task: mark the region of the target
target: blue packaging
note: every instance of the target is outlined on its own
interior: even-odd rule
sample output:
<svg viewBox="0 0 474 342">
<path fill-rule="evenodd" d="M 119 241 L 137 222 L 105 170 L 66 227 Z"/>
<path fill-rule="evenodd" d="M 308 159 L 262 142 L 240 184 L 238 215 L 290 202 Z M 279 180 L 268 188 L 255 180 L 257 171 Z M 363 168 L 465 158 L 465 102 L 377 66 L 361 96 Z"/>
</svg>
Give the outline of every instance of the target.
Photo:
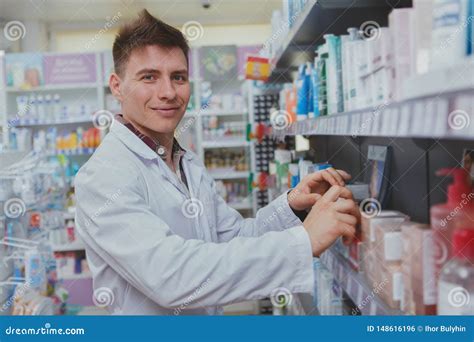
<svg viewBox="0 0 474 342">
<path fill-rule="evenodd" d="M 308 107 L 309 97 L 308 99 L 309 91 L 309 83 L 310 79 L 307 77 L 306 72 L 307 67 L 305 63 L 299 66 L 298 74 L 297 87 L 297 105 L 296 112 L 298 120 L 306 119 L 308 115 Z"/>
<path fill-rule="evenodd" d="M 317 117 L 320 115 L 319 106 L 319 79 L 317 65 L 317 56 L 315 59 L 314 66 L 311 70 L 311 86 L 312 90 L 311 95 L 312 93 L 313 113 L 313 117 Z"/>
</svg>

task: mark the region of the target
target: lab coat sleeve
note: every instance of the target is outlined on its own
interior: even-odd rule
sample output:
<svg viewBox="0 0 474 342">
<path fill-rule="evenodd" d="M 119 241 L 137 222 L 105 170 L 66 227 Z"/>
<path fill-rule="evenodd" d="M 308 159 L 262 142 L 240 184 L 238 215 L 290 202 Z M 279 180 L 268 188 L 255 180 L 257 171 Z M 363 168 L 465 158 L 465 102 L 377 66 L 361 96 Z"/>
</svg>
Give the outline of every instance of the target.
<svg viewBox="0 0 474 342">
<path fill-rule="evenodd" d="M 288 204 L 287 195 L 287 191 L 266 206 L 258 210 L 255 218 L 243 218 L 239 212 L 228 205 L 221 196 L 217 192 L 214 180 L 211 180 L 213 189 L 215 210 L 217 216 L 216 221 L 216 228 L 219 242 L 226 242 L 238 236 L 243 237 L 256 237 L 261 235 L 270 231 L 280 231 L 297 226 L 301 226 L 302 222 L 295 214 Z"/>
<path fill-rule="evenodd" d="M 258 238 L 238 237 L 226 243 L 210 243 L 193 239 L 186 240 L 172 233 L 166 223 L 151 211 L 147 203 L 147 190 L 142 176 L 129 165 L 120 167 L 120 171 L 104 162 L 94 169 L 83 168 L 75 179 L 77 210 L 76 216 L 78 231 L 85 243 L 122 277 L 133 286 L 161 306 L 169 308 L 185 307 L 192 308 L 223 305 L 234 302 L 268 297 L 275 289 L 282 287 L 293 293 L 312 293 L 314 281 L 311 246 L 308 235 L 301 225 L 281 232 L 270 232 Z"/>
</svg>

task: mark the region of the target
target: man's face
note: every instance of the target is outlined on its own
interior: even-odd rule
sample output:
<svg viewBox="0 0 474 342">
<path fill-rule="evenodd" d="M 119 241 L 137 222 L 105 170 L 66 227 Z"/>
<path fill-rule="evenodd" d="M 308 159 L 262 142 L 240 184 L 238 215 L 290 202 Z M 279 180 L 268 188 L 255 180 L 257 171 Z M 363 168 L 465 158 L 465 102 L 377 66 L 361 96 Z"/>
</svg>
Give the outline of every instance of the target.
<svg viewBox="0 0 474 342">
<path fill-rule="evenodd" d="M 190 97 L 190 87 L 188 73 L 187 60 L 182 50 L 176 46 L 168 48 L 154 45 L 133 51 L 126 65 L 120 83 L 120 94 L 119 99 L 122 104 L 122 110 L 127 119 L 140 128 L 163 134 L 173 133 L 184 114 Z"/>
</svg>

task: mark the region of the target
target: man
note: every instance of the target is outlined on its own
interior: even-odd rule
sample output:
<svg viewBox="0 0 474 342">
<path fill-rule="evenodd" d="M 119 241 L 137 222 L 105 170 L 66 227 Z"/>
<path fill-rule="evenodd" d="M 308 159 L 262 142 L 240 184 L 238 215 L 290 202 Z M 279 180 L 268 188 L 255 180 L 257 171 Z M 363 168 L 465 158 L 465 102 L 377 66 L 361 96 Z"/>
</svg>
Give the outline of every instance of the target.
<svg viewBox="0 0 474 342">
<path fill-rule="evenodd" d="M 173 137 L 174 131 L 184 114 L 190 97 L 188 73 L 188 46 L 181 32 L 143 11 L 138 19 L 120 29 L 113 46 L 115 72 L 110 76 L 109 85 L 113 94 L 121 102 L 122 112 L 95 153 L 79 172 L 76 178 L 77 213 L 76 217 L 79 234 L 85 242 L 88 260 L 94 279 L 95 302 L 107 305 L 113 314 L 218 314 L 224 304 L 267 297 L 275 290 L 282 287 L 293 293 L 312 293 L 314 281 L 311 257 L 318 256 L 341 235 L 349 240 L 353 237 L 359 214 L 350 192 L 343 184 L 350 176 L 345 172 L 332 169 L 308 176 L 294 189 L 278 198 L 266 207 L 259 210 L 255 219 L 244 219 L 217 195 L 214 182 L 196 155 L 182 149 Z M 303 223 L 295 214 L 311 208 Z"/>
</svg>

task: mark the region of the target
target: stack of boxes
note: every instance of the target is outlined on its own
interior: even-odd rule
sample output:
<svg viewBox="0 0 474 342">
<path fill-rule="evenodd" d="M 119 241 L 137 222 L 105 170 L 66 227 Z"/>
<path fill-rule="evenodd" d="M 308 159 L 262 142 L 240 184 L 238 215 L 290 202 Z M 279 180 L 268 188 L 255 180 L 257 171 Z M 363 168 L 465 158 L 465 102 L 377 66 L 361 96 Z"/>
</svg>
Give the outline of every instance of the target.
<svg viewBox="0 0 474 342">
<path fill-rule="evenodd" d="M 435 271 L 435 265 L 433 233 L 429 225 L 412 222 L 407 222 L 402 225 L 401 230 L 403 251 L 402 256 L 403 293 L 401 309 L 408 314 L 417 315 L 432 315 L 436 314 L 437 289 Z"/>
</svg>

